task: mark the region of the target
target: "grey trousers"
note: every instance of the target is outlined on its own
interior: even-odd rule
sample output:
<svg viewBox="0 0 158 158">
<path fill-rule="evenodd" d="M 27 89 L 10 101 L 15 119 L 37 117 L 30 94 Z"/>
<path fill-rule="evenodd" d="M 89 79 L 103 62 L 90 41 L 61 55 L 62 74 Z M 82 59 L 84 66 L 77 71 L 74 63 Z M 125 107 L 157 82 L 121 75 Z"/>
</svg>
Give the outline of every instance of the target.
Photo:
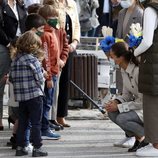
<svg viewBox="0 0 158 158">
<path fill-rule="evenodd" d="M 11 60 L 10 59 L 8 50 L 5 46 L 1 45 L 0 46 L 0 119 L 2 119 L 3 115 L 3 101 L 4 87 L 6 82 L 3 78 L 5 74 L 6 75 L 8 73 L 10 65 Z"/>
<path fill-rule="evenodd" d="M 123 130 L 125 131 L 126 135 L 130 137 L 135 136 L 140 137 L 144 136 L 144 130 L 143 123 L 135 111 L 132 111 L 121 113 L 118 111 L 114 112 L 112 112 L 108 113 L 109 118 Z"/>
</svg>

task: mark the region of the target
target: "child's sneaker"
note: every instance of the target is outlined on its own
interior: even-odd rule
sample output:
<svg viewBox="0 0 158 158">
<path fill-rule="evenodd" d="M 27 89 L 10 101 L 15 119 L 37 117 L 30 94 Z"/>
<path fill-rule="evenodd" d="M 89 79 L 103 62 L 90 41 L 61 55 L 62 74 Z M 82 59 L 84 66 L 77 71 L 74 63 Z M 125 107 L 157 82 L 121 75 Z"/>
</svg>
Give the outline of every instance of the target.
<svg viewBox="0 0 158 158">
<path fill-rule="evenodd" d="M 28 155 L 28 152 L 25 148 L 18 146 L 16 150 L 16 152 L 15 156 L 21 156 Z"/>
<path fill-rule="evenodd" d="M 37 148 L 39 149 L 35 148 L 34 148 L 32 153 L 32 157 L 38 157 L 47 156 L 49 154 L 41 149 L 43 148 Z"/>
<path fill-rule="evenodd" d="M 51 130 L 45 130 L 47 131 L 42 131 L 42 139 L 46 139 L 47 140 L 51 139 L 52 140 L 56 140 L 60 139 L 61 136 L 59 136 L 61 135 L 54 132 Z"/>
<path fill-rule="evenodd" d="M 25 148 L 26 151 L 27 149 L 28 153 L 32 153 L 33 149 L 33 147 L 31 143 L 29 143 Z"/>
</svg>

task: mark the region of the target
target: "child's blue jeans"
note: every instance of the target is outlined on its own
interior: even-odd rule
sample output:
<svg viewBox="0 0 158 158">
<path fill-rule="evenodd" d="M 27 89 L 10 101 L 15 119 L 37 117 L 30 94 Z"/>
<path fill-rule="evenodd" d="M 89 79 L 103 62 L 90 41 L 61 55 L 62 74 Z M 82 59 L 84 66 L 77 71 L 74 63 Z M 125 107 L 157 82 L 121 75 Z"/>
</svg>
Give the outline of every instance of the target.
<svg viewBox="0 0 158 158">
<path fill-rule="evenodd" d="M 53 104 L 54 88 L 55 86 L 56 88 L 56 82 L 57 84 L 56 80 L 57 82 L 58 77 L 59 76 L 56 75 L 52 76 L 52 79 L 54 86 L 53 88 L 50 88 L 48 89 L 45 83 L 44 93 L 45 91 L 45 96 L 43 102 L 43 109 L 42 124 L 42 131 L 49 130 L 49 112 L 51 108 L 51 107 Z"/>
</svg>

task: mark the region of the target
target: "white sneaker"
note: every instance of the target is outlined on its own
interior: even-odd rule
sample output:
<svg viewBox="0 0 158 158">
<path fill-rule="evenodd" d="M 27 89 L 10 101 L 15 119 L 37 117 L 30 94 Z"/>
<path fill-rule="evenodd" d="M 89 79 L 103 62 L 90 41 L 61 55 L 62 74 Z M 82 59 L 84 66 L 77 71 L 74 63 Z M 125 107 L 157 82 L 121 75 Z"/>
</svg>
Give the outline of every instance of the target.
<svg viewBox="0 0 158 158">
<path fill-rule="evenodd" d="M 124 142 L 122 146 L 125 148 L 129 148 L 133 147 L 134 144 L 136 140 L 135 137 L 131 137 L 125 142 Z"/>
<path fill-rule="evenodd" d="M 114 146 L 117 147 L 130 148 L 134 145 L 135 141 L 135 137 L 125 137 L 124 139 L 118 142 L 114 143 Z"/>
<path fill-rule="evenodd" d="M 33 149 L 33 148 L 32 144 L 28 143 L 30 144 L 24 148 L 29 152 L 27 153 L 32 153 Z"/>
<path fill-rule="evenodd" d="M 148 146 L 142 147 L 136 151 L 140 150 L 138 151 L 141 152 L 139 151 L 143 150 L 147 148 L 150 148 L 148 147 L 153 145 L 150 143 L 147 145 Z"/>
<path fill-rule="evenodd" d="M 158 157 L 158 149 L 155 148 L 151 145 L 149 145 L 145 147 L 136 151 L 136 156 L 145 157 Z"/>
</svg>

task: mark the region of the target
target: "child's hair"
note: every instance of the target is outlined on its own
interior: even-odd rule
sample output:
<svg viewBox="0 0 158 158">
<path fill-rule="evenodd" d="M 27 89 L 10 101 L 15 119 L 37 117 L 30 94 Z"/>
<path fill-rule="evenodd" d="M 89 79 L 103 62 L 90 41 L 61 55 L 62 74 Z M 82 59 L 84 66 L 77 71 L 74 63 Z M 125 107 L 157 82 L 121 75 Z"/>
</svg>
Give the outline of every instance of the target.
<svg viewBox="0 0 158 158">
<path fill-rule="evenodd" d="M 134 55 L 134 52 L 132 48 L 129 48 L 127 43 L 125 42 L 119 42 L 115 43 L 113 46 L 112 44 L 111 50 L 118 58 L 120 57 L 124 57 L 124 59 L 128 62 L 132 62 L 136 65 L 138 66 L 139 63 L 137 59 Z"/>
<path fill-rule="evenodd" d="M 55 6 L 51 5 L 44 5 L 44 6 L 40 8 L 38 14 L 39 12 L 39 16 L 40 14 L 43 18 L 48 19 L 48 17 L 59 17 L 59 11 Z"/>
<path fill-rule="evenodd" d="M 40 37 L 37 35 L 36 34 L 34 31 L 28 31 L 26 32 L 19 37 L 16 43 L 17 53 L 26 53 L 30 54 L 37 55 L 37 53 L 41 51 L 40 49 L 42 49 L 42 43 Z"/>
<path fill-rule="evenodd" d="M 14 60 L 16 56 L 17 52 L 17 50 L 16 46 L 10 45 L 9 48 L 10 56 L 11 60 Z"/>
<path fill-rule="evenodd" d="M 43 5 L 51 5 L 57 7 L 59 6 L 59 4 L 58 0 L 43 0 Z"/>
<path fill-rule="evenodd" d="M 46 23 L 45 19 L 41 16 L 35 13 L 31 13 L 33 14 L 28 15 L 26 19 L 25 24 L 26 31 L 33 29 L 31 28 L 36 28 L 37 30 L 37 28 L 42 26 L 46 24 Z"/>
<path fill-rule="evenodd" d="M 34 4 L 28 6 L 28 9 L 27 7 L 28 14 L 34 13 L 38 13 L 38 11 L 42 6 L 42 5 L 38 3 L 34 3 Z"/>
<path fill-rule="evenodd" d="M 37 57 L 40 62 L 42 62 L 44 59 L 45 58 L 45 54 L 43 49 L 40 49 L 33 55 Z"/>
</svg>

